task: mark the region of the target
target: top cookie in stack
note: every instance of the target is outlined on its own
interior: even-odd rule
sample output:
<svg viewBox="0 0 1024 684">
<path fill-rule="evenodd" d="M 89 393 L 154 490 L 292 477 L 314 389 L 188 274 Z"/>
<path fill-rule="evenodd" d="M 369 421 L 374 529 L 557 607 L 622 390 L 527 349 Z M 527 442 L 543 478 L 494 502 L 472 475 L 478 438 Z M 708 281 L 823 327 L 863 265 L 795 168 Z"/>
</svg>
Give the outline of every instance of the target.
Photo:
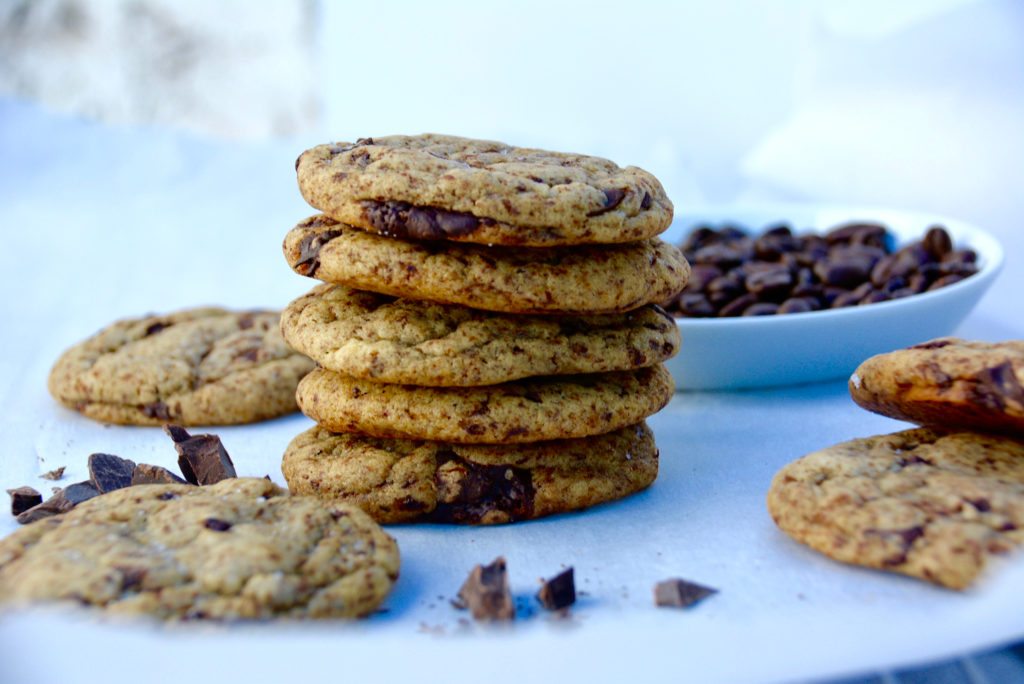
<svg viewBox="0 0 1024 684">
<path fill-rule="evenodd" d="M 302 153 L 296 165 L 302 196 L 323 213 L 300 223 L 285 238 L 284 253 L 293 270 L 325 282 L 289 305 L 281 320 L 286 341 L 321 365 L 299 385 L 299 407 L 319 424 L 290 444 L 281 468 L 293 489 L 354 500 L 383 522 L 423 519 L 478 523 L 505 522 L 583 507 L 624 496 L 648 485 L 657 473 L 657 451 L 643 419 L 663 407 L 673 392 L 671 377 L 660 363 L 678 351 L 679 333 L 674 320 L 656 305 L 682 289 L 690 269 L 678 249 L 655 237 L 672 222 L 672 206 L 657 180 L 645 171 L 593 157 L 516 148 L 500 143 L 436 135 L 390 137 L 319 146 Z"/>
</svg>

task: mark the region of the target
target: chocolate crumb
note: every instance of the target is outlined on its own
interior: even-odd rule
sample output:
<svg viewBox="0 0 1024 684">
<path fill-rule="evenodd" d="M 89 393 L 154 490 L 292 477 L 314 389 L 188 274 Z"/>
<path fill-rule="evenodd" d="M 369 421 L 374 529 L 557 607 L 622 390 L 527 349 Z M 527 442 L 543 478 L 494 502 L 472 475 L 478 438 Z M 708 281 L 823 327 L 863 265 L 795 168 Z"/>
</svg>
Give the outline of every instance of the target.
<svg viewBox="0 0 1024 684">
<path fill-rule="evenodd" d="M 33 488 L 27 486 L 23 486 L 13 489 L 8 489 L 7 492 L 11 497 L 11 511 L 12 515 L 17 516 L 23 512 L 41 503 L 43 498 L 40 493 Z"/>
<path fill-rule="evenodd" d="M 103 493 L 130 486 L 132 482 L 133 472 L 136 466 L 133 461 L 109 454 L 101 453 L 93 453 L 88 458 L 88 468 L 92 482 L 101 493 Z"/>
<path fill-rule="evenodd" d="M 62 478 L 65 470 L 66 466 L 62 466 L 41 475 L 39 476 L 43 479 L 52 480 L 58 480 Z"/>
<path fill-rule="evenodd" d="M 474 619 L 480 621 L 508 621 L 514 619 L 515 611 L 509 588 L 504 557 L 499 557 L 487 566 L 476 565 L 459 591 L 458 597 L 471 612 Z"/>
<path fill-rule="evenodd" d="M 164 426 L 164 430 L 172 439 L 179 454 L 178 464 L 186 480 L 192 484 L 203 485 L 213 484 L 224 479 L 236 477 L 236 472 L 229 456 L 217 435 L 205 434 L 191 436 L 183 427 L 169 424 Z"/>
<path fill-rule="evenodd" d="M 675 578 L 660 582 L 655 586 L 654 593 L 655 604 L 660 607 L 689 607 L 708 596 L 717 592 L 719 590 Z"/>
<path fill-rule="evenodd" d="M 574 603 L 576 597 L 573 568 L 570 567 L 544 583 L 536 596 L 545 609 L 554 611 L 566 608 Z"/>
</svg>

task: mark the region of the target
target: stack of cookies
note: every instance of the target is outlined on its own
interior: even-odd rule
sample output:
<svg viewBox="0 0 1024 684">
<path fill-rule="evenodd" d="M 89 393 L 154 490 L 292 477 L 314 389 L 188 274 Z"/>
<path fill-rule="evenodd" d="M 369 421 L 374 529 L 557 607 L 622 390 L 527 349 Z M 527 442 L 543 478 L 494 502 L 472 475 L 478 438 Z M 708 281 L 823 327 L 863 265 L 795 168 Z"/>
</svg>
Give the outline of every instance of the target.
<svg viewBox="0 0 1024 684">
<path fill-rule="evenodd" d="M 943 338 L 869 358 L 861 364 L 849 381 L 853 401 L 868 410 L 922 426 L 890 434 L 851 440 L 808 455 L 782 468 L 774 478 L 766 500 L 771 514 L 780 528 L 798 541 L 837 560 L 906 574 L 957 590 L 971 586 L 993 560 L 1024 544 L 1024 341 L 991 343 Z"/>
<path fill-rule="evenodd" d="M 286 342 L 319 364 L 298 386 L 297 404 L 317 425 L 296 437 L 286 450 L 281 468 L 291 490 L 355 502 L 380 522 L 431 521 L 489 524 L 529 519 L 618 499 L 648 486 L 656 478 L 658 451 L 644 419 L 664 407 L 673 393 L 672 379 L 661 363 L 676 353 L 680 343 L 677 323 L 655 303 L 669 299 L 684 286 L 690 269 L 678 249 L 656 237 L 672 222 L 672 207 L 659 182 L 647 172 L 593 157 L 516 148 L 501 143 L 435 135 L 389 137 L 318 146 L 301 154 L 296 165 L 303 198 L 321 212 L 290 230 L 283 249 L 292 270 L 323 282 L 289 305 L 281 318 Z"/>
</svg>

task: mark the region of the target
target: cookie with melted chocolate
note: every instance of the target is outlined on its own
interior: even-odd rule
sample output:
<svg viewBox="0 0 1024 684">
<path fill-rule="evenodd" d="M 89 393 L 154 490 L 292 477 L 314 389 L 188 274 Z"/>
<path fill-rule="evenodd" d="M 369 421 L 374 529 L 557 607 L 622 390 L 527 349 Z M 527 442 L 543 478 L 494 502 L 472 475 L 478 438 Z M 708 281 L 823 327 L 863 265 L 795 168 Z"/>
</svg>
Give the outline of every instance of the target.
<svg viewBox="0 0 1024 684">
<path fill-rule="evenodd" d="M 434 134 L 408 136 L 398 135 L 319 145 L 302 153 L 296 163 L 299 188 L 306 201 L 335 220 L 385 235 L 426 240 L 444 240 L 491 245 L 547 247 L 561 245 L 630 242 L 650 238 L 664 231 L 672 221 L 673 207 L 659 181 L 651 174 L 634 166 L 623 167 L 600 157 L 516 147 L 500 142 Z"/>
<path fill-rule="evenodd" d="M 642 422 L 594 437 L 508 445 L 477 444 L 473 445 L 417 440 L 384 439 L 355 434 L 334 433 L 317 425 L 294 438 L 285 452 L 281 469 L 292 491 L 356 504 L 381 523 L 434 522 L 469 524 L 493 524 L 513 522 L 581 509 L 625 497 L 650 485 L 657 475 L 658 455 L 651 430 Z"/>
<path fill-rule="evenodd" d="M 1024 436 L 1024 341 L 982 342 L 946 337 L 869 358 L 859 366 L 849 380 L 850 395 L 861 406 L 876 413 L 922 425 L 952 426 L 969 429 L 986 430 Z"/>
</svg>

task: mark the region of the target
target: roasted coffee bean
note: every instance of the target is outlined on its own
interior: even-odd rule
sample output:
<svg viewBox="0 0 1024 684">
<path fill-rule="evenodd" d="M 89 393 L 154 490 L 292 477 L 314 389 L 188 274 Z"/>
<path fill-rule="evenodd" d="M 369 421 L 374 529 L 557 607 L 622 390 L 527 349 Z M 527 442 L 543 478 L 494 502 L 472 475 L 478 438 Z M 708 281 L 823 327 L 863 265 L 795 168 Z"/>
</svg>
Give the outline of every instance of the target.
<svg viewBox="0 0 1024 684">
<path fill-rule="evenodd" d="M 780 305 L 768 302 L 758 302 L 744 309 L 741 315 L 746 316 L 771 315 L 777 313 Z"/>
<path fill-rule="evenodd" d="M 721 317 L 741 316 L 748 307 L 758 303 L 758 299 L 756 295 L 748 293 L 740 296 L 734 299 L 721 308 L 718 315 Z"/>
<path fill-rule="evenodd" d="M 770 268 L 759 270 L 748 275 L 745 281 L 745 287 L 747 291 L 758 296 L 761 300 L 776 301 L 782 301 L 792 291 L 793 277 L 790 271 L 784 267 L 777 266 Z"/>
<path fill-rule="evenodd" d="M 922 240 L 922 244 L 925 250 L 935 258 L 940 259 L 952 250 L 952 241 L 947 231 L 940 226 L 932 226 L 926 233 Z"/>
<path fill-rule="evenodd" d="M 710 264 L 692 264 L 690 275 L 686 284 L 685 290 L 702 292 L 706 290 L 710 282 L 716 278 L 723 275 L 723 270 L 717 266 Z"/>
<path fill-rule="evenodd" d="M 921 239 L 893 250 L 893 239 L 883 224 L 861 221 L 836 226 L 821 235 L 813 232 L 797 235 L 788 224 L 771 225 L 755 238 L 733 225 L 698 227 L 683 240 L 681 248 L 691 265 L 691 277 L 683 292 L 664 305 L 675 316 L 690 317 L 764 315 L 770 312 L 793 313 L 879 302 L 909 296 L 951 284 L 978 272 L 976 251 L 968 249 L 955 249 L 948 232 L 940 225 L 929 226 Z"/>
<path fill-rule="evenodd" d="M 800 313 L 812 311 L 820 308 L 816 300 L 810 298 L 800 297 L 794 297 L 784 301 L 778 308 L 776 312 L 781 314 L 788 313 Z"/>
</svg>

